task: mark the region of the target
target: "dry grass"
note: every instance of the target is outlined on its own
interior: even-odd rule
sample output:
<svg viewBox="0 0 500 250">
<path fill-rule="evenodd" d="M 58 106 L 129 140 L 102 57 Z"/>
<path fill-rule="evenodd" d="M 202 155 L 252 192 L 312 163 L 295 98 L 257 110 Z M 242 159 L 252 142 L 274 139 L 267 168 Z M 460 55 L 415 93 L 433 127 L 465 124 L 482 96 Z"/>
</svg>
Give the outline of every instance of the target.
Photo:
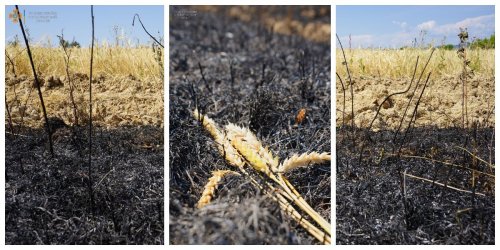
<svg viewBox="0 0 500 250">
<path fill-rule="evenodd" d="M 94 99 L 93 112 L 94 122 L 99 125 L 110 127 L 126 125 L 150 125 L 163 126 L 163 89 L 162 68 L 156 60 L 152 48 L 143 47 L 139 48 L 111 47 L 104 44 L 95 48 L 94 53 L 93 74 L 95 80 L 93 84 Z M 6 51 L 13 62 L 16 75 L 13 74 L 12 64 L 6 58 L 6 95 L 14 125 L 24 125 L 32 127 L 42 127 L 40 106 L 33 89 L 33 78 L 28 58 L 22 46 L 7 46 Z M 64 53 L 62 48 L 47 48 L 34 46 L 32 50 L 35 64 L 43 85 L 42 89 L 48 115 L 52 117 L 59 117 L 67 124 L 75 124 L 70 97 L 70 87 L 65 70 Z M 90 48 L 72 48 L 69 67 L 71 82 L 74 88 L 74 96 L 80 124 L 85 123 L 88 116 L 88 89 Z M 55 78 L 62 86 L 50 86 Z"/>
<path fill-rule="evenodd" d="M 414 70 L 417 57 L 422 61 L 429 59 L 430 50 L 424 49 L 383 50 L 378 49 L 346 49 L 346 58 L 354 82 L 353 87 L 357 97 L 354 101 L 355 122 L 357 126 L 368 127 L 376 113 L 379 104 L 391 93 L 399 92 L 408 88 Z M 429 85 L 422 98 L 417 115 L 416 127 L 432 125 L 441 128 L 462 126 L 462 90 L 460 77 L 463 69 L 463 62 L 457 54 L 457 50 L 444 50 L 438 49 L 434 53 L 425 72 L 432 72 Z M 472 76 L 468 81 L 468 111 L 469 122 L 476 122 L 482 126 L 491 126 L 494 122 L 495 63 L 494 58 L 494 50 L 477 49 L 467 51 L 467 57 L 471 61 L 469 65 L 473 72 Z M 409 92 L 402 96 L 392 97 L 385 103 L 373 125 L 372 129 L 377 131 L 381 129 L 394 129 L 398 127 L 409 98 L 414 90 L 415 83 Z M 348 124 L 352 119 L 350 102 L 351 96 L 345 96 L 345 114 L 343 109 L 344 99 L 341 84 L 337 81 L 337 124 L 342 124 L 343 116 Z M 346 84 L 346 88 L 350 87 L 341 51 L 337 50 L 337 72 Z M 416 71 L 415 82 L 419 80 L 419 75 L 425 64 L 420 62 Z"/>
<path fill-rule="evenodd" d="M 394 78 L 411 77 L 415 64 L 415 60 L 419 55 L 421 59 L 429 57 L 430 49 L 402 49 L 398 50 L 378 49 L 345 49 L 348 64 L 351 71 L 357 76 L 388 77 Z M 457 55 L 456 50 L 446 50 L 438 49 L 428 66 L 434 77 L 444 77 L 459 76 L 462 70 L 463 63 Z M 477 49 L 468 51 L 468 56 L 471 61 L 470 65 L 475 74 L 484 77 L 494 77 L 494 50 Z M 341 51 L 337 50 L 336 57 L 337 63 L 336 70 L 344 79 L 346 75 L 345 66 L 341 63 L 343 60 Z M 423 64 L 418 67 L 416 72 L 420 72 L 423 67 Z"/>
<path fill-rule="evenodd" d="M 151 47 L 120 47 L 110 46 L 105 43 L 95 46 L 93 69 L 95 75 L 102 75 L 125 76 L 131 75 L 142 79 L 154 76 L 159 76 L 161 68 L 155 60 L 155 55 Z M 58 47 L 46 48 L 48 47 L 33 46 L 32 49 L 34 63 L 38 72 L 43 75 L 53 75 L 62 76 L 66 74 L 65 70 L 64 53 L 62 48 Z M 6 46 L 6 52 L 12 59 L 15 65 L 16 75 L 32 75 L 31 67 L 23 47 L 19 46 Z M 90 48 L 71 48 L 72 52 L 70 60 L 70 68 L 71 72 L 76 72 L 85 74 L 89 74 L 90 64 Z M 12 65 L 6 59 L 7 69 L 11 70 Z"/>
</svg>

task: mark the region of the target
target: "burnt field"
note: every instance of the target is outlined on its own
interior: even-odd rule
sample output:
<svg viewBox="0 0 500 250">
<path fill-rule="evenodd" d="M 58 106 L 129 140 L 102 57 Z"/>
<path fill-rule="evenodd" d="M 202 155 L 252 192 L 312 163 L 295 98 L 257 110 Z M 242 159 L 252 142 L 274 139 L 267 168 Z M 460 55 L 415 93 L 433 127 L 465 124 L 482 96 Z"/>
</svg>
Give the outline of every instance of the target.
<svg viewBox="0 0 500 250">
<path fill-rule="evenodd" d="M 16 134 L 6 133 L 6 244 L 163 244 L 163 129 L 153 126 L 129 127 L 125 126 L 111 129 L 94 128 L 92 162 L 93 206 L 89 197 L 88 154 L 88 132 L 85 127 L 72 127 L 60 124 L 53 125 L 54 157 L 49 157 L 45 129 L 37 129 L 14 127 Z"/>
<path fill-rule="evenodd" d="M 351 129 L 337 129 L 337 244 L 495 244 L 495 227 L 494 166 L 494 139 L 493 128 L 472 129 L 465 131 L 459 128 L 437 128 L 427 127 L 411 129 L 406 136 L 406 142 L 399 155 L 391 153 L 395 150 L 397 154 L 402 139 L 393 143 L 394 131 L 369 132 L 360 130 L 356 131 L 365 142 L 360 142 L 353 148 L 350 135 Z M 462 149 L 465 143 L 474 149 L 469 153 Z M 359 153 L 364 144 L 364 152 L 361 163 Z"/>
<path fill-rule="evenodd" d="M 185 13 L 188 7 L 171 6 L 170 33 L 169 118 L 169 151 L 170 173 L 169 177 L 170 207 L 169 224 L 170 244 L 322 244 L 309 234 L 274 200 L 269 190 L 258 188 L 251 179 L 264 179 L 263 175 L 255 172 L 246 175 L 228 163 L 217 149 L 218 145 L 192 113 L 196 107 L 222 127 L 230 122 L 249 129 L 278 159 L 285 159 L 296 153 L 313 152 L 330 152 L 331 99 L 330 94 L 330 44 L 310 41 L 297 34 L 283 35 L 275 32 L 257 17 L 243 21 L 230 15 L 231 7 L 207 11 L 195 10 L 195 15 L 183 16 L 175 13 Z M 328 161 L 322 164 L 296 169 L 284 174 L 312 208 L 329 222 L 331 210 L 331 169 Z M 202 208 L 197 208 L 197 203 L 202 195 L 205 185 L 215 170 L 231 170 L 240 173 L 223 177 L 210 203 Z M 303 120 L 295 118 L 301 109 L 306 109 L 306 114 Z M 314 17 L 330 24 L 329 12 L 327 16 Z M 299 15 L 300 11 L 288 11 L 294 15 Z"/>
</svg>

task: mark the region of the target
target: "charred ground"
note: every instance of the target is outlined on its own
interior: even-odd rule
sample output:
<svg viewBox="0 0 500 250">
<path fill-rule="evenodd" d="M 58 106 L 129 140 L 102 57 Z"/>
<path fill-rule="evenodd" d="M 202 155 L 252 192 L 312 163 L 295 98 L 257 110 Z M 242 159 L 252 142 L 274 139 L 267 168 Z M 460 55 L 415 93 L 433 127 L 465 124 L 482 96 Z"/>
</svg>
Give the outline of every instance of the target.
<svg viewBox="0 0 500 250">
<path fill-rule="evenodd" d="M 53 133 L 55 157 L 51 158 L 47 148 L 45 129 L 16 128 L 16 134 L 6 134 L 6 244 L 163 244 L 163 129 L 153 126 L 131 127 L 123 127 L 108 129 L 98 127 L 94 129 L 93 143 L 92 170 L 94 206 L 90 205 L 88 186 L 88 136 L 86 127 L 72 127 L 61 125 Z"/>
<path fill-rule="evenodd" d="M 473 177 L 472 169 L 494 175 L 494 169 L 457 147 L 472 148 L 473 153 L 486 161 L 494 164 L 494 129 L 490 127 L 464 130 L 460 128 L 439 128 L 427 126 L 410 130 L 403 144 L 400 158 L 392 154 L 394 147 L 397 153 L 402 141 L 403 135 L 399 135 L 399 141 L 393 142 L 394 131 L 371 131 L 357 130 L 356 147 L 352 145 L 351 128 L 337 128 L 337 181 L 336 185 L 337 219 L 337 244 L 495 244 L 495 215 L 494 178 L 476 172 Z M 401 173 L 426 178 L 431 182 L 424 181 L 407 176 L 403 180 Z M 364 143 L 363 161 L 359 162 L 359 153 Z M 467 192 L 454 190 L 448 187 L 461 188 Z M 435 183 L 445 184 L 445 188 Z M 414 155 L 421 158 L 408 158 Z M 402 195 L 405 188 L 406 196 Z"/>
<path fill-rule="evenodd" d="M 169 112 L 170 174 L 169 178 L 170 206 L 169 224 L 170 230 L 170 244 L 315 244 L 320 243 L 310 236 L 287 215 L 280 210 L 278 204 L 257 189 L 245 177 L 231 176 L 225 177 L 211 204 L 202 209 L 196 209 L 196 204 L 212 171 L 219 169 L 233 169 L 218 152 L 212 138 L 192 116 L 191 112 L 196 106 L 219 124 L 224 125 L 230 122 L 250 128 L 273 153 L 284 159 L 295 153 L 311 151 L 330 152 L 330 43 L 314 43 L 295 35 L 285 36 L 274 33 L 257 21 L 243 22 L 219 12 L 209 12 L 195 11 L 196 15 L 185 17 L 173 14 L 170 23 L 170 75 Z M 311 206 L 329 220 L 331 208 L 330 164 L 294 170 L 286 175 Z M 294 127 L 295 117 L 301 108 L 307 108 L 307 118 L 298 127 Z M 189 8 L 176 6 L 169 13 Z"/>
</svg>

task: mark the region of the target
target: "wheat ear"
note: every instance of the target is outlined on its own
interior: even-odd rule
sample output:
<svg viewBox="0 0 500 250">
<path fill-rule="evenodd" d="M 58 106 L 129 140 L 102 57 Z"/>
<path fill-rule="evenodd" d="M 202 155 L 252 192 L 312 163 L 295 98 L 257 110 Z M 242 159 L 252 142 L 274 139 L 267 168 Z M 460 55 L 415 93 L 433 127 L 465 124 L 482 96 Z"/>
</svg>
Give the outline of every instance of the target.
<svg viewBox="0 0 500 250">
<path fill-rule="evenodd" d="M 278 171 L 281 172 L 287 172 L 299 167 L 307 166 L 310 164 L 319 164 L 323 163 L 327 161 L 331 161 L 331 155 L 328 153 L 322 153 L 313 152 L 309 153 L 304 153 L 300 155 L 295 154 L 291 157 L 287 159 L 279 166 Z"/>
<path fill-rule="evenodd" d="M 276 169 L 279 161 L 278 157 L 274 157 L 268 148 L 264 148 L 261 143 L 251 131 L 245 128 L 240 127 L 236 125 L 229 123 L 225 127 L 228 137 L 232 144 L 238 151 L 250 164 L 253 167 L 257 170 L 265 173 L 270 176 L 271 169 Z"/>
<path fill-rule="evenodd" d="M 215 122 L 210 118 L 205 115 L 201 114 L 196 108 L 193 112 L 193 115 L 195 119 L 201 122 L 204 127 L 210 134 L 216 142 L 218 150 L 225 158 L 231 165 L 241 168 L 245 165 L 241 157 L 236 150 L 231 144 L 225 134 L 221 132 L 221 131 Z"/>
<path fill-rule="evenodd" d="M 230 170 L 218 170 L 212 172 L 212 177 L 208 178 L 208 182 L 205 186 L 202 194 L 197 204 L 197 208 L 201 208 L 209 204 L 214 196 L 215 192 L 216 189 L 219 183 L 225 175 L 230 174 L 240 175 L 238 173 Z"/>
</svg>

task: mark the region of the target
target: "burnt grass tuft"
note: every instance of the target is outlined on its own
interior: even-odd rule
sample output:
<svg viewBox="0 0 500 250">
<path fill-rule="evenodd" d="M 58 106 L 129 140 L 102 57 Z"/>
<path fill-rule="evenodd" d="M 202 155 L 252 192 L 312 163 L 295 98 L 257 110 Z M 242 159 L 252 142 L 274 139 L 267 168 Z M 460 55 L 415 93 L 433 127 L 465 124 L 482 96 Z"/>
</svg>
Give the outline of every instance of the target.
<svg viewBox="0 0 500 250">
<path fill-rule="evenodd" d="M 290 217 L 281 210 L 278 204 L 257 189 L 243 176 L 226 176 L 219 187 L 212 202 L 202 209 L 196 209 L 196 204 L 212 171 L 220 169 L 238 170 L 225 162 L 224 158 L 220 155 L 212 138 L 190 114 L 197 107 L 222 126 L 230 122 L 250 128 L 273 153 L 284 159 L 295 153 L 316 151 L 321 152 L 330 152 L 330 45 L 311 42 L 299 36 L 286 36 L 274 34 L 257 21 L 243 22 L 228 17 L 222 13 L 212 13 L 197 11 L 195 16 L 184 17 L 172 16 L 170 23 L 169 129 L 169 150 L 170 174 L 169 178 L 170 206 L 169 222 L 170 244 L 320 244 L 317 240 L 309 235 Z M 296 170 L 286 175 L 290 181 L 304 197 L 323 217 L 330 219 L 331 205 L 331 176 L 330 163 Z M 307 108 L 307 117 L 299 127 L 294 127 L 295 117 L 301 108 Z M 308 93 L 315 98 L 302 97 L 304 80 L 309 80 Z M 171 7 L 170 14 L 187 7 Z M 313 73 L 313 59 L 315 64 Z"/>
<path fill-rule="evenodd" d="M 16 128 L 20 135 L 6 134 L 6 244 L 163 244 L 164 238 L 163 205 L 163 128 L 150 126 L 138 127 L 123 127 L 112 129 L 95 128 L 93 138 L 92 177 L 94 185 L 94 207 L 90 207 L 87 174 L 88 165 L 87 132 L 86 128 L 63 126 L 54 129 L 53 133 L 55 157 L 51 158 L 47 152 L 46 136 L 43 129 Z"/>
<path fill-rule="evenodd" d="M 472 171 L 455 167 L 449 167 L 444 164 L 419 158 L 408 158 L 391 156 L 393 131 L 370 132 L 357 130 L 357 144 L 353 149 L 350 134 L 351 128 L 337 128 L 337 178 L 336 187 L 337 221 L 336 226 L 337 244 L 495 244 L 495 211 L 494 180 L 481 175 L 475 175 L 476 186 L 472 189 Z M 413 128 L 408 134 L 402 149 L 402 155 L 416 155 L 471 168 L 491 174 L 489 167 L 483 163 L 478 163 L 468 154 L 455 146 L 463 147 L 467 142 L 467 149 L 476 151 L 479 157 L 494 164 L 494 131 L 492 127 L 464 130 L 460 128 L 439 129 L 434 127 Z M 399 172 L 403 172 L 434 181 L 428 182 L 406 177 L 406 197 L 403 196 Z M 486 194 L 486 196 L 462 192 L 439 186 L 432 182 L 436 182 L 470 191 Z M 359 152 L 362 144 L 366 144 L 361 165 L 359 161 Z M 361 137 L 363 133 L 368 133 L 371 138 Z M 397 146 L 401 143 L 401 134 Z"/>
</svg>

